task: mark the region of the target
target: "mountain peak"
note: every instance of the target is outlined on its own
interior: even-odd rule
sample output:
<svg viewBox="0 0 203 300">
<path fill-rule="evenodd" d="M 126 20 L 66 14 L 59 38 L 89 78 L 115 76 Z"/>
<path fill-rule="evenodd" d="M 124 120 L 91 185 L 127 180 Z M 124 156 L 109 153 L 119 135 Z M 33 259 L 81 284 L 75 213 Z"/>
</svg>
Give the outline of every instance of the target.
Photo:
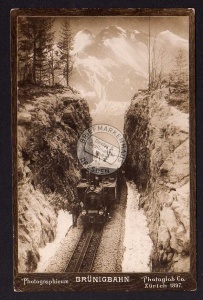
<svg viewBox="0 0 203 300">
<path fill-rule="evenodd" d="M 174 46 L 180 47 L 188 47 L 188 41 L 185 39 L 175 34 L 168 30 L 166 30 L 159 33 L 156 38 L 156 42 L 161 42 L 161 41 L 165 43 L 169 43 Z"/>
<path fill-rule="evenodd" d="M 126 33 L 126 30 L 119 26 L 115 26 L 117 29 L 118 30 L 122 32 L 122 33 Z"/>
<path fill-rule="evenodd" d="M 133 33 L 138 34 L 140 34 L 140 31 L 139 31 L 135 29 L 133 32 Z"/>
<path fill-rule="evenodd" d="M 121 37 L 126 37 L 126 30 L 118 26 L 112 25 L 110 26 L 108 26 L 101 31 L 98 35 L 97 38 L 102 39 L 100 40 L 109 39 Z"/>
<path fill-rule="evenodd" d="M 76 33 L 74 40 L 74 51 L 72 52 L 77 53 L 83 51 L 84 49 L 85 48 L 90 45 L 94 42 L 94 36 L 90 30 L 86 28 L 84 28 L 84 29 Z"/>
<path fill-rule="evenodd" d="M 175 36 L 178 37 L 178 36 L 171 32 L 172 31 L 166 30 L 161 32 L 157 35 L 159 36 L 166 37 L 171 37 Z"/>
<path fill-rule="evenodd" d="M 92 36 L 94 35 L 92 33 L 89 29 L 85 28 L 83 29 L 76 34 L 76 35 L 79 34 L 84 34 Z"/>
<path fill-rule="evenodd" d="M 168 30 L 164 30 L 166 31 L 163 31 L 158 34 L 158 37 L 161 37 L 165 39 L 175 40 L 186 41 L 186 40 L 175 34 Z"/>
<path fill-rule="evenodd" d="M 104 28 L 104 30 L 109 31 L 118 31 L 126 33 L 126 30 L 119 26 L 113 25 L 109 25 L 111 26 L 106 26 L 108 27 Z"/>
<path fill-rule="evenodd" d="M 90 30 L 86 28 L 85 28 L 81 30 L 76 33 L 75 38 L 75 39 L 82 38 L 87 38 L 87 37 L 91 39 L 94 39 L 94 36 Z"/>
</svg>

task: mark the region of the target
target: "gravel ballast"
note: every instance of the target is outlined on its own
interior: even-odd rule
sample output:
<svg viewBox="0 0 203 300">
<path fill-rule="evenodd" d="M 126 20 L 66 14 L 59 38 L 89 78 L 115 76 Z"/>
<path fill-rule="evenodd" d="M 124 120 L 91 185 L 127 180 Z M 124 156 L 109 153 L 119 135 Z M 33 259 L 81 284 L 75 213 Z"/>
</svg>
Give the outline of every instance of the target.
<svg viewBox="0 0 203 300">
<path fill-rule="evenodd" d="M 67 232 L 65 238 L 61 241 L 61 245 L 55 255 L 50 260 L 50 262 L 48 266 L 45 270 L 44 272 L 47 273 L 56 273 L 65 272 L 66 267 L 76 246 L 77 243 L 82 233 L 83 229 L 83 225 L 80 219 L 78 219 L 78 223 L 77 227 L 73 228 L 72 225 Z"/>
<path fill-rule="evenodd" d="M 93 268 L 93 272 L 98 272 L 98 273 L 102 272 L 106 273 L 109 272 L 122 272 L 122 262 L 124 249 L 123 248 L 124 233 L 125 219 L 126 200 L 127 194 L 127 189 L 126 184 L 127 183 L 123 182 L 122 190 L 121 194 L 120 203 L 115 205 L 114 211 L 110 220 L 106 224 L 104 228 L 103 234 L 97 253 Z"/>
</svg>

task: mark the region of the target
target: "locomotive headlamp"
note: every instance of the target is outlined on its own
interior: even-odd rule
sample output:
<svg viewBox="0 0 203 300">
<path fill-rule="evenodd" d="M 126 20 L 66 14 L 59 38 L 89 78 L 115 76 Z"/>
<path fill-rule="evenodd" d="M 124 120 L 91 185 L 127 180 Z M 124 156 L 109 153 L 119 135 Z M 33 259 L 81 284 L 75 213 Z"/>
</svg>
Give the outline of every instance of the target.
<svg viewBox="0 0 203 300">
<path fill-rule="evenodd" d="M 86 213 L 86 210 L 82 210 L 81 214 L 84 215 L 86 215 L 87 211 Z"/>
<path fill-rule="evenodd" d="M 90 190 L 93 191 L 94 190 L 94 186 L 90 186 Z"/>
<path fill-rule="evenodd" d="M 104 213 L 105 212 L 101 209 L 100 211 L 99 209 L 99 215 L 103 215 Z"/>
</svg>

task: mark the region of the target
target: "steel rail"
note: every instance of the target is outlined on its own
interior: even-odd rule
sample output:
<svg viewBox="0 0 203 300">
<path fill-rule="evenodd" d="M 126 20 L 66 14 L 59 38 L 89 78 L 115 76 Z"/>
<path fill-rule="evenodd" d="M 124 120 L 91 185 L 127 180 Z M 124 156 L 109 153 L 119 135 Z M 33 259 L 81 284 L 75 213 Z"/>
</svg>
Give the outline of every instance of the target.
<svg viewBox="0 0 203 300">
<path fill-rule="evenodd" d="M 93 228 L 89 229 L 91 230 L 83 231 L 77 244 L 76 245 L 72 255 L 66 267 L 65 272 L 90 272 L 92 268 L 96 255 L 97 251 L 101 238 L 103 230 L 101 228 L 98 232 Z"/>
</svg>

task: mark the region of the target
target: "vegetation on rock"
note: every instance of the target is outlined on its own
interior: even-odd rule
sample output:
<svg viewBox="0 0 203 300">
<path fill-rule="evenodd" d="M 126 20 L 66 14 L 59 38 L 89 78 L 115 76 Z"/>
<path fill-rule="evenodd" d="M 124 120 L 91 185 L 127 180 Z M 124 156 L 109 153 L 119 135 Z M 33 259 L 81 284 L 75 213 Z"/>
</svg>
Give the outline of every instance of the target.
<svg viewBox="0 0 203 300">
<path fill-rule="evenodd" d="M 50 88 L 40 87 L 33 85 L 20 87 L 18 97 L 19 104 L 18 123 L 18 189 L 19 229 L 18 235 L 19 241 L 18 247 L 19 263 L 19 272 L 30 272 L 36 269 L 39 258 L 38 248 L 53 240 L 55 236 L 57 212 L 60 209 L 68 209 L 70 204 L 75 198 L 76 190 L 76 186 L 80 177 L 79 167 L 76 155 L 77 140 L 80 135 L 87 127 L 91 126 L 91 121 L 88 106 L 85 100 L 80 98 L 78 94 L 74 94 L 71 90 L 66 88 L 55 90 L 55 93 L 50 93 Z"/>
</svg>

